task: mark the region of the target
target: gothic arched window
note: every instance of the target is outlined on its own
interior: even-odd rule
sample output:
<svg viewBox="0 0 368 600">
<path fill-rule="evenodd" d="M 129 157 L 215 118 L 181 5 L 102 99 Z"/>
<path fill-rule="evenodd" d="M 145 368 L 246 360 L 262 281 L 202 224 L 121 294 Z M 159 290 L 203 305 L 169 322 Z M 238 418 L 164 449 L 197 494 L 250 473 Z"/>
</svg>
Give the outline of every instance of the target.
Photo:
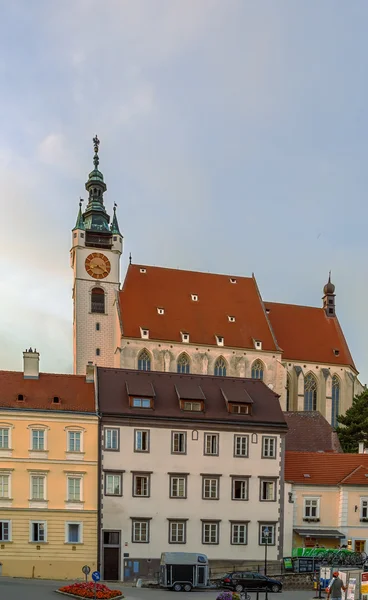
<svg viewBox="0 0 368 600">
<path fill-rule="evenodd" d="M 226 368 L 227 368 L 225 359 L 223 357 L 219 357 L 215 362 L 214 373 L 215 376 L 226 376 Z"/>
<path fill-rule="evenodd" d="M 101 288 L 93 288 L 91 294 L 91 312 L 94 313 L 105 313 L 105 294 L 103 289 Z"/>
<path fill-rule="evenodd" d="M 313 411 L 317 410 L 317 381 L 315 377 L 312 373 L 308 373 L 305 378 L 304 383 L 304 411 Z"/>
<path fill-rule="evenodd" d="M 139 353 L 138 358 L 138 370 L 146 371 L 150 371 L 151 369 L 151 359 L 150 355 L 146 349 L 144 349 Z"/>
<path fill-rule="evenodd" d="M 264 365 L 262 361 L 258 359 L 253 363 L 251 371 L 251 377 L 254 379 L 258 379 L 263 380 L 264 369 Z"/>
<path fill-rule="evenodd" d="M 182 353 L 178 358 L 177 363 L 177 372 L 180 373 L 184 373 L 189 374 L 190 372 L 190 361 L 188 356 L 186 353 Z"/>
<path fill-rule="evenodd" d="M 290 411 L 290 391 L 291 393 L 290 386 L 290 377 L 291 376 L 287 375 L 286 388 L 286 411 Z"/>
<path fill-rule="evenodd" d="M 339 412 L 340 408 L 339 404 L 340 398 L 340 380 L 338 376 L 334 375 L 332 379 L 332 407 L 331 424 L 333 428 L 338 426 L 337 418 L 340 413 Z"/>
</svg>

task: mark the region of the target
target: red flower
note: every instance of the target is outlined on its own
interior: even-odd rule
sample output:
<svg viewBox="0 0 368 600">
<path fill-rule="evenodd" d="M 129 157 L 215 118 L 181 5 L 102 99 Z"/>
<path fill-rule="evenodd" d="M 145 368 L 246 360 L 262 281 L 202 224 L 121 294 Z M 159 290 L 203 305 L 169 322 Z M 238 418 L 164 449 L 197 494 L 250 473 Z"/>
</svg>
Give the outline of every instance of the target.
<svg viewBox="0 0 368 600">
<path fill-rule="evenodd" d="M 79 582 L 70 585 L 61 587 L 59 591 L 65 592 L 71 594 L 78 596 L 82 598 L 95 598 L 95 585 L 96 587 L 96 597 L 100 600 L 110 600 L 119 596 L 123 596 L 121 590 L 113 590 L 109 589 L 106 585 L 98 583 L 96 584 L 93 582 L 85 582 L 83 583 Z"/>
</svg>

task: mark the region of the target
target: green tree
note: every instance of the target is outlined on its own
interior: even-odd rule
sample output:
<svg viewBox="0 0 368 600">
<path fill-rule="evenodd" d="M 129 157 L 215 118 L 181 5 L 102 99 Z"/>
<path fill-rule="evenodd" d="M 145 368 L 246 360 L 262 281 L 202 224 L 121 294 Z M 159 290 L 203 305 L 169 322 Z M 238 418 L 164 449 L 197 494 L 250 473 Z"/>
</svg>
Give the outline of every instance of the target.
<svg viewBox="0 0 368 600">
<path fill-rule="evenodd" d="M 368 442 L 368 390 L 366 390 L 361 394 L 357 396 L 353 400 L 352 406 L 348 409 L 345 415 L 339 415 L 337 418 L 339 425 L 336 429 L 340 443 L 344 452 L 358 452 L 359 442 Z"/>
</svg>

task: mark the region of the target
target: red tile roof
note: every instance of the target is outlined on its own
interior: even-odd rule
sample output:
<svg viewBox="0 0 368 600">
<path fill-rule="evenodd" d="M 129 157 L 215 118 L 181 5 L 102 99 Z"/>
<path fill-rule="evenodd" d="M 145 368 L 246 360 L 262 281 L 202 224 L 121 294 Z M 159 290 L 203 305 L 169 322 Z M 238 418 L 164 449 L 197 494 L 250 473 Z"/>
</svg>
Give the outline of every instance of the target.
<svg viewBox="0 0 368 600">
<path fill-rule="evenodd" d="M 86 412 L 95 412 L 94 383 L 86 383 L 85 376 L 81 376 L 64 374 L 56 374 L 40 373 L 39 379 L 24 379 L 23 372 L 0 371 L 0 408 L 9 408 L 43 410 Z M 59 397 L 61 403 L 57 404 L 53 402 L 53 397 Z M 17 401 L 18 395 L 24 395 L 24 401 Z"/>
<path fill-rule="evenodd" d="M 285 481 L 306 485 L 364 485 L 368 486 L 368 454 L 350 454 L 326 453 L 286 452 L 285 459 Z"/>
<path fill-rule="evenodd" d="M 319 308 L 267 302 L 265 306 L 277 341 L 283 352 L 283 358 L 287 360 L 344 365 L 349 365 L 356 369 L 337 317 L 327 317 L 323 308 Z M 339 350 L 339 355 L 335 356 L 334 349 Z"/>
<path fill-rule="evenodd" d="M 182 342 L 181 332 L 189 333 L 191 343 L 210 345 L 216 345 L 216 335 L 223 336 L 225 346 L 244 348 L 254 348 L 253 339 L 262 340 L 262 349 L 275 352 L 277 349 L 254 278 L 234 277 L 237 283 L 231 283 L 230 276 L 146 266 L 130 265 L 120 295 L 120 309 L 122 321 L 123 335 L 127 337 L 140 338 L 140 327 L 149 329 L 149 339 Z M 164 315 L 158 315 L 157 308 L 164 308 Z M 235 322 L 229 322 L 228 316 L 235 316 Z M 199 296 L 197 301 L 192 301 L 192 294 Z M 141 268 L 146 269 L 145 273 L 140 272 Z"/>
</svg>

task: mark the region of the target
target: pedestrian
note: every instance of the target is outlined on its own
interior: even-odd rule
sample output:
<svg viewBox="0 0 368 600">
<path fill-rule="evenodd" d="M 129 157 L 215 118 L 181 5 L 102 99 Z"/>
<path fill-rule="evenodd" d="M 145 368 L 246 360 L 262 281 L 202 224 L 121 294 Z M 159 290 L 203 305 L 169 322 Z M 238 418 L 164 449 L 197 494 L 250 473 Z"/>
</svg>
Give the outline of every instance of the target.
<svg viewBox="0 0 368 600">
<path fill-rule="evenodd" d="M 327 589 L 327 600 L 342 600 L 342 591 L 346 591 L 346 586 L 344 586 L 343 582 L 339 576 L 339 571 L 333 571 L 333 577 Z"/>
</svg>

